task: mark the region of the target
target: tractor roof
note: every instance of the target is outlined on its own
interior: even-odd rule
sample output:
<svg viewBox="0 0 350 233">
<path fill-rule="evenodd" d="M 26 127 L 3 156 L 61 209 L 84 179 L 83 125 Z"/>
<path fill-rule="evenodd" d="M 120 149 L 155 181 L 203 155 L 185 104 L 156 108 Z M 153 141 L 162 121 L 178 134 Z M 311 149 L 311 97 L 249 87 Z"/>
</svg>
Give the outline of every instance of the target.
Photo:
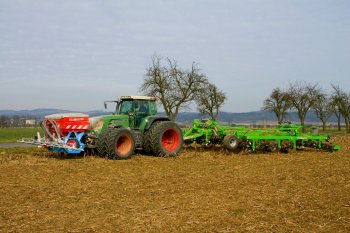
<svg viewBox="0 0 350 233">
<path fill-rule="evenodd" d="M 144 96 L 122 96 L 121 95 L 120 100 L 131 100 L 129 99 L 138 100 L 154 100 L 154 101 L 158 99 L 156 97 Z"/>
</svg>

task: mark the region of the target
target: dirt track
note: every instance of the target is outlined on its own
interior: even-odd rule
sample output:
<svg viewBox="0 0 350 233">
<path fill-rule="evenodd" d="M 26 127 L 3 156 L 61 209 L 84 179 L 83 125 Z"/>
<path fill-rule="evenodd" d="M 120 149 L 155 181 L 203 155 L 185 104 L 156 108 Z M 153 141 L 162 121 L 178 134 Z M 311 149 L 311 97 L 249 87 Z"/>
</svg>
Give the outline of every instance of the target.
<svg viewBox="0 0 350 233">
<path fill-rule="evenodd" d="M 0 143 L 0 148 L 8 148 L 23 147 L 33 147 L 34 145 L 22 143 L 18 143 L 16 142 L 14 143 Z"/>
</svg>

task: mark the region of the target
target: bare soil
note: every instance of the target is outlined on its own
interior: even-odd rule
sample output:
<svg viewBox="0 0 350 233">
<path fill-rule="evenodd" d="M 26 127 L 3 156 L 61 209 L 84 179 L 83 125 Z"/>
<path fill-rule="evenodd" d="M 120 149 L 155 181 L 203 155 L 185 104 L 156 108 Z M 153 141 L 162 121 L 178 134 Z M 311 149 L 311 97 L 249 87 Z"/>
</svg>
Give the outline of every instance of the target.
<svg viewBox="0 0 350 233">
<path fill-rule="evenodd" d="M 342 146 L 339 152 L 300 151 L 283 154 L 278 153 L 232 154 L 217 150 L 201 150 L 187 149 L 176 158 L 161 158 L 138 155 L 127 161 L 116 161 L 93 156 L 68 158 L 55 155 L 42 149 L 32 148 L 0 149 L 0 232 L 247 232 L 350 232 L 350 136 L 337 136 L 333 140 Z"/>
</svg>

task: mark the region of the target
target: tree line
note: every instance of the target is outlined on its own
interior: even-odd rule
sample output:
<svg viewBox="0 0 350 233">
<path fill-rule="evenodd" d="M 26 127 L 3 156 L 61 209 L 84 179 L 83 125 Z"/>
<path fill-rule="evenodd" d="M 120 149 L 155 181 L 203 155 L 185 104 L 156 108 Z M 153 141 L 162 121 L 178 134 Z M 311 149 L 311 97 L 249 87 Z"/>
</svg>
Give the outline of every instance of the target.
<svg viewBox="0 0 350 233">
<path fill-rule="evenodd" d="M 38 127 L 39 125 L 40 118 L 35 117 L 31 116 L 15 115 L 11 116 L 5 115 L 0 115 L 0 128 L 4 128 L 21 127 L 25 127 L 29 126 Z M 28 125 L 26 121 L 29 119 L 31 119 L 33 120 L 33 124 L 32 125 Z"/>
<path fill-rule="evenodd" d="M 301 125 L 305 126 L 305 119 L 308 111 L 313 110 L 322 124 L 323 130 L 325 130 L 326 124 L 333 114 L 336 116 L 338 125 L 338 130 L 341 131 L 341 118 L 343 118 L 345 122 L 346 132 L 350 134 L 350 94 L 343 90 L 338 85 L 331 84 L 332 89 L 331 93 L 328 93 L 317 84 L 302 82 L 290 83 L 285 91 L 278 87 L 273 89 L 270 95 L 264 100 L 262 109 L 273 112 L 276 116 L 279 123 L 287 120 L 288 111 L 295 111 L 297 114 Z"/>
<path fill-rule="evenodd" d="M 139 89 L 143 94 L 158 97 L 163 107 L 166 115 L 174 121 L 180 110 L 188 109 L 191 103 L 195 103 L 199 112 L 208 115 L 211 119 L 216 120 L 221 108 L 224 104 L 227 98 L 225 93 L 218 88 L 215 84 L 210 82 L 206 75 L 200 71 L 197 63 L 193 62 L 190 69 L 185 69 L 179 66 L 175 59 L 167 58 L 163 58 L 157 55 L 153 55 L 151 64 L 146 69 L 143 82 Z M 288 89 L 284 90 L 278 87 L 273 89 L 270 95 L 264 100 L 262 109 L 273 112 L 276 116 L 279 123 L 287 120 L 287 116 L 290 111 L 296 111 L 301 125 L 304 126 L 307 114 L 310 110 L 314 111 L 321 122 L 324 130 L 328 121 L 333 114 L 337 117 L 339 131 L 341 128 L 341 119 L 344 119 L 346 127 L 346 132 L 350 133 L 350 93 L 347 93 L 338 86 L 332 84 L 332 92 L 328 93 L 317 84 L 302 82 L 289 83 Z"/>
</svg>

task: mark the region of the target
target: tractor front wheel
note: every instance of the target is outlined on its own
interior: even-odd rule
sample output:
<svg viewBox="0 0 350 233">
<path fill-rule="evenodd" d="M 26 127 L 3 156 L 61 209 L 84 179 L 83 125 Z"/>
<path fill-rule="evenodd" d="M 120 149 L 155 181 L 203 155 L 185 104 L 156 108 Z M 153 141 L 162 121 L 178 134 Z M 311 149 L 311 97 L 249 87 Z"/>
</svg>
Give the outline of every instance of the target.
<svg viewBox="0 0 350 233">
<path fill-rule="evenodd" d="M 97 154 L 102 157 L 108 156 L 107 155 L 108 139 L 115 130 L 114 128 L 111 128 L 106 130 L 100 134 L 97 140 L 96 145 Z"/>
<path fill-rule="evenodd" d="M 97 147 L 98 152 L 101 152 L 100 151 L 112 159 L 118 159 L 123 160 L 128 159 L 133 155 L 135 148 L 135 140 L 130 130 L 124 129 L 108 129 L 103 133 L 101 134 Z"/>
</svg>

